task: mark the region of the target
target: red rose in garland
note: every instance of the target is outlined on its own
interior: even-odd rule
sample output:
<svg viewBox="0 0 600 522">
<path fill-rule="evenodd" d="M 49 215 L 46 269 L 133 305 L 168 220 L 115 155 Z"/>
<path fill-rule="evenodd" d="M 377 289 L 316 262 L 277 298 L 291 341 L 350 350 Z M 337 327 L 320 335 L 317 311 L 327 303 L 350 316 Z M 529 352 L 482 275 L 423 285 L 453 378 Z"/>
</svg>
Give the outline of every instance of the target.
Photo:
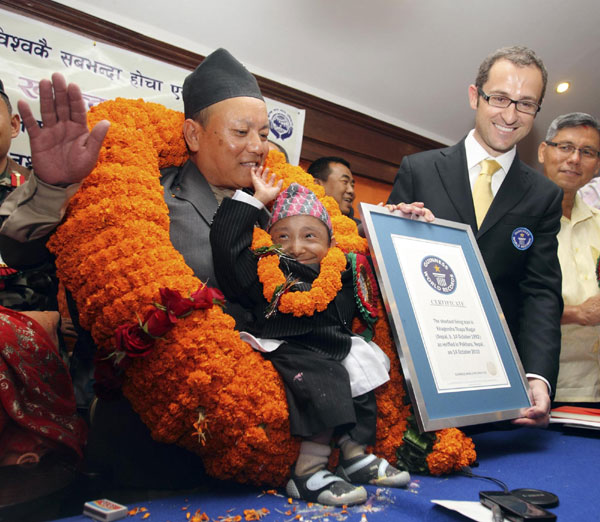
<svg viewBox="0 0 600 522">
<path fill-rule="evenodd" d="M 175 316 L 171 316 L 167 311 L 157 308 L 155 308 L 147 313 L 144 319 L 142 328 L 146 333 L 155 338 L 162 337 L 173 327 L 177 319 Z"/>
<path fill-rule="evenodd" d="M 186 315 L 192 311 L 195 307 L 193 301 L 187 298 L 184 298 L 178 291 L 167 288 L 161 288 L 160 291 L 161 301 L 173 323 L 177 322 L 177 317 L 181 317 Z"/>
<path fill-rule="evenodd" d="M 122 363 L 123 368 L 116 368 L 114 358 L 98 354 L 94 359 L 94 384 L 93 386 L 95 394 L 99 397 L 106 400 L 113 400 L 120 397 L 124 378 L 124 367 L 130 365 L 130 359 L 123 358 Z"/>
<path fill-rule="evenodd" d="M 122 352 L 129 357 L 145 357 L 152 349 L 154 345 L 154 339 L 150 336 L 137 324 L 126 324 L 118 327 L 115 334 L 116 352 Z"/>
<path fill-rule="evenodd" d="M 205 286 L 197 290 L 191 297 L 194 301 L 196 308 L 203 309 L 211 307 L 214 304 L 221 304 L 225 302 L 225 298 L 221 291 L 215 288 Z"/>
</svg>

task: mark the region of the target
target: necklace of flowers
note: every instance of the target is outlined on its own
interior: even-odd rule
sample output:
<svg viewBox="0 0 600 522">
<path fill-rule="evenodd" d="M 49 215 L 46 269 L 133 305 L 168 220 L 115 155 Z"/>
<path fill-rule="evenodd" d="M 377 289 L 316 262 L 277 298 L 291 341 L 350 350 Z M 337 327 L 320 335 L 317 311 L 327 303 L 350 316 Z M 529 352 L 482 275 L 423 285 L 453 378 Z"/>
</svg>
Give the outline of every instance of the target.
<svg viewBox="0 0 600 522">
<path fill-rule="evenodd" d="M 96 353 L 95 362 L 95 379 L 94 388 L 98 396 L 109 399 L 114 396 L 123 383 L 124 373 L 131 365 L 134 359 L 146 357 L 154 348 L 156 339 L 162 339 L 174 327 L 178 320 L 187 316 L 195 310 L 211 308 L 214 304 L 224 307 L 225 299 L 221 291 L 201 283 L 198 289 L 186 298 L 179 291 L 168 288 L 159 288 L 161 303 L 154 302 L 152 307 L 146 314 L 143 320 L 138 317 L 138 323 L 125 323 L 118 326 L 115 332 L 115 346 L 110 348 L 100 347 Z"/>
<path fill-rule="evenodd" d="M 310 290 L 294 292 L 288 291 L 297 283 L 293 279 L 286 277 L 279 266 L 281 251 L 273 243 L 270 235 L 262 229 L 255 228 L 253 236 L 252 249 L 260 257 L 257 271 L 259 279 L 263 287 L 263 295 L 270 304 L 267 310 L 267 319 L 276 309 L 283 313 L 292 313 L 295 317 L 306 316 L 312 316 L 316 311 L 320 312 L 326 309 L 342 287 L 341 275 L 346 266 L 347 262 L 345 255 L 338 247 L 331 247 L 321 262 L 319 275 L 312 284 Z"/>
<path fill-rule="evenodd" d="M 157 168 L 183 164 L 188 155 L 181 132 L 184 115 L 147 101 L 116 99 L 95 106 L 88 115 L 90 126 L 105 118 L 112 122 L 96 171 L 89 176 L 69 205 L 66 220 L 51 238 L 59 275 L 80 306 L 80 323 L 91 332 L 99 348 L 113 352 L 115 331 L 124 321 L 136 321 L 131 310 L 146 310 L 162 288 L 178 289 L 185 296 L 200 283 L 170 243 L 168 211 L 165 206 Z M 288 414 L 284 391 L 274 369 L 242 342 L 234 328 L 234 320 L 217 306 L 195 311 L 174 325 L 162 341 L 160 336 L 148 356 L 135 356 L 131 346 L 127 358 L 134 364 L 127 370 L 123 393 L 157 440 L 178 444 L 201 455 L 208 474 L 224 480 L 233 479 L 243 483 L 279 485 L 288 481 L 289 467 L 298 456 L 298 441 L 289 435 Z M 379 319 L 374 325 L 374 341 L 389 355 L 391 364 L 390 381 L 375 391 L 378 405 L 377 455 L 393 460 L 402 441 L 410 408 L 405 393 L 400 365 L 383 305 L 378 305 Z M 337 204 L 301 167 L 286 163 L 283 153 L 271 151 L 265 164 L 284 181 L 283 190 L 293 182 L 306 186 L 318 196 L 330 215 L 338 247 L 345 252 L 368 253 L 367 240 L 357 234 L 356 223 L 341 213 Z M 426 459 L 431 474 L 447 473 L 473 463 L 477 457 L 472 442 L 458 430 L 453 428 L 437 432 L 438 441 Z M 216 436 L 200 440 L 197 426 L 204 433 L 209 422 Z M 113 358 L 103 360 L 104 366 L 114 373 Z M 148 332 L 160 333 L 148 324 Z"/>
<path fill-rule="evenodd" d="M 378 318 L 378 309 L 377 302 L 379 295 L 377 287 L 377 283 L 369 262 L 365 255 L 359 253 L 349 252 L 347 256 L 351 266 L 353 277 L 354 295 L 358 311 L 365 324 L 363 328 L 356 331 L 368 341 L 372 340 L 374 332 L 372 327 Z"/>
</svg>

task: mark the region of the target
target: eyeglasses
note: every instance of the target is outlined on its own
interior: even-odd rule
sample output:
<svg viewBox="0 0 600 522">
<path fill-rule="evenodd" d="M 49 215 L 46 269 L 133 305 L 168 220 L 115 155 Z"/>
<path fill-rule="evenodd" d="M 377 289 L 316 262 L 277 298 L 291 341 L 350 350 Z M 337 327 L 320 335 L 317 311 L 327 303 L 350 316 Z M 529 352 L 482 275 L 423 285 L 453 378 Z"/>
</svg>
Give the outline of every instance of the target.
<svg viewBox="0 0 600 522">
<path fill-rule="evenodd" d="M 571 144 L 565 143 L 558 143 L 550 141 L 545 141 L 546 144 L 556 148 L 560 153 L 568 156 L 572 155 L 575 151 L 579 151 L 582 159 L 593 160 L 597 159 L 600 155 L 600 151 L 588 147 L 584 148 L 578 148 Z"/>
<path fill-rule="evenodd" d="M 483 90 L 478 87 L 477 89 L 480 96 L 491 106 L 501 108 L 507 108 L 514 103 L 517 111 L 528 114 L 533 115 L 540 111 L 541 107 L 539 104 L 531 101 L 523 100 L 513 100 L 503 95 L 498 95 L 494 94 L 490 95 L 485 94 Z"/>
</svg>

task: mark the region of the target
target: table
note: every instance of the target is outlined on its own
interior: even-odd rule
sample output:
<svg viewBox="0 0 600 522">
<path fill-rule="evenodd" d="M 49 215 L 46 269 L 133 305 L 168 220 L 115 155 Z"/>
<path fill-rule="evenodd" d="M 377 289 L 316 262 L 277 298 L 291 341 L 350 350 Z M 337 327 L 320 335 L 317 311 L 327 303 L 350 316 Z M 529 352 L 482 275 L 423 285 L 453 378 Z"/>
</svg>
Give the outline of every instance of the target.
<svg viewBox="0 0 600 522">
<path fill-rule="evenodd" d="M 466 517 L 430 503 L 432 499 L 466 500 L 478 501 L 478 491 L 500 489 L 493 482 L 455 474 L 450 476 L 435 477 L 414 475 L 407 489 L 378 488 L 368 485 L 369 499 L 366 505 L 349 507 L 346 514 L 339 508 L 327 508 L 298 501 L 289 502 L 283 489 L 277 490 L 277 494 L 268 493 L 259 488 L 217 482 L 209 487 L 190 493 L 138 503 L 129 503 L 128 508 L 143 507 L 148 510 L 127 518 L 126 522 L 141 520 L 146 513 L 150 513 L 148 521 L 187 521 L 186 514 L 206 513 L 211 520 L 239 515 L 244 520 L 244 510 L 266 508 L 269 512 L 260 519 L 266 522 L 303 520 L 336 521 L 466 521 Z M 600 461 L 600 431 L 553 427 L 545 430 L 524 428 L 490 431 L 474 434 L 479 466 L 472 469 L 475 474 L 494 477 L 506 483 L 509 489 L 534 488 L 550 491 L 559 495 L 560 505 L 550 509 L 562 521 L 589 521 L 600 520 L 599 509 L 595 501 L 600 497 L 600 482 L 597 472 Z M 61 520 L 75 522 L 90 521 L 86 516 L 76 516 Z"/>
</svg>

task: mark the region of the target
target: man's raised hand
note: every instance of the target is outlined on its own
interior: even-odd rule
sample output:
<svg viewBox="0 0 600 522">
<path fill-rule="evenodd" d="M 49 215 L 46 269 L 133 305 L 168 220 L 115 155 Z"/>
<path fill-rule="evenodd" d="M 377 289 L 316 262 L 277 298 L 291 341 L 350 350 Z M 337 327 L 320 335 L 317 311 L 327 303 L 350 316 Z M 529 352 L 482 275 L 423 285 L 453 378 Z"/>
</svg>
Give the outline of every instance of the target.
<svg viewBox="0 0 600 522">
<path fill-rule="evenodd" d="M 110 124 L 106 119 L 98 122 L 90 133 L 87 126 L 85 102 L 78 86 L 74 84 L 67 85 L 64 77 L 58 73 L 54 73 L 51 81 L 46 79 L 39 81 L 40 109 L 43 127 L 39 127 L 28 104 L 20 99 L 18 103 L 18 109 L 30 139 L 33 169 L 37 177 L 44 182 L 53 185 L 67 185 L 81 182 L 95 167 L 101 146 Z"/>
</svg>

